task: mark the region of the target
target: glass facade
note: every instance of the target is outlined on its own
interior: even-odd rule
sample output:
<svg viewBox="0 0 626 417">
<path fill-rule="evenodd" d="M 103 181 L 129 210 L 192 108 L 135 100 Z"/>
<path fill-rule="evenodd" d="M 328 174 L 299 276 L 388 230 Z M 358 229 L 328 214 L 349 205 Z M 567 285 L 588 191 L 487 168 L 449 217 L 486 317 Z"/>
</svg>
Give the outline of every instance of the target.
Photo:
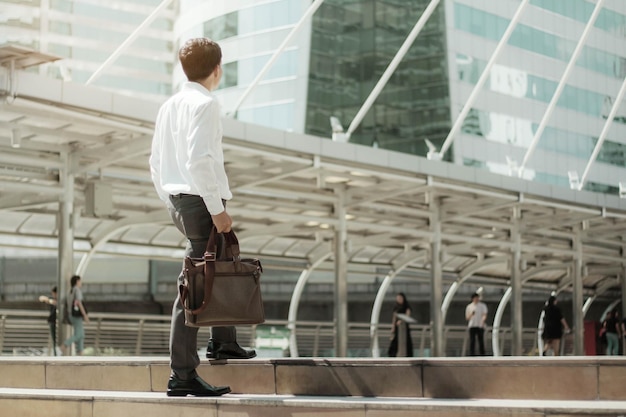
<svg viewBox="0 0 626 417">
<path fill-rule="evenodd" d="M 548 30 L 550 19 L 573 19 L 582 29 L 589 19 L 596 4 L 583 0 L 562 1 L 554 0 L 531 0 L 530 5 L 546 15 L 546 20 L 532 27 L 523 20 L 517 25 L 508 42 L 507 49 L 517 48 L 526 54 L 524 60 L 534 56 L 548 58 L 540 62 L 546 62 L 552 59 L 561 62 L 550 68 L 536 64 L 526 65 L 525 69 L 518 68 L 519 60 L 500 58 L 492 68 L 483 90 L 491 93 L 490 98 L 471 109 L 462 126 L 462 133 L 499 143 L 503 146 L 519 148 L 523 156 L 529 147 L 538 129 L 542 114 L 533 119 L 531 107 L 544 108 L 552 100 L 565 67 L 575 49 L 580 33 L 555 26 Z M 626 15 L 606 8 L 601 10 L 595 26 L 582 51 L 556 105 L 555 111 L 537 143 L 537 152 L 542 152 L 547 158 L 562 155 L 569 157 L 569 166 L 580 173 L 592 154 L 602 127 L 614 103 L 618 88 L 605 88 L 610 83 L 617 85 L 626 77 Z M 625 144 L 623 134 L 626 121 L 626 106 L 622 105 L 618 110 L 610 130 L 598 154 L 594 168 L 605 172 L 603 181 L 588 180 L 585 189 L 602 192 L 618 193 L 619 172 L 607 175 L 613 167 L 623 170 L 626 166 Z M 460 36 L 465 33 L 484 39 L 487 50 L 492 50 L 495 43 L 500 40 L 509 23 L 508 19 L 465 1 L 453 1 L 454 27 Z M 474 87 L 486 66 L 486 59 L 474 55 L 478 51 L 462 53 L 460 48 L 455 55 L 456 83 Z M 534 181 L 569 187 L 567 170 L 555 174 L 553 166 L 533 166 L 528 166 Z M 504 165 L 503 161 L 487 160 L 483 161 L 461 156 L 463 164 L 497 171 Z M 576 123 L 566 124 L 555 121 L 559 115 L 563 118 L 577 118 Z M 587 71 L 585 78 L 576 77 L 577 67 Z M 607 49 L 600 49 L 601 42 L 593 41 L 594 34 L 604 41 Z M 507 105 L 512 99 L 523 100 L 518 106 Z"/>
<path fill-rule="evenodd" d="M 222 81 L 217 92 L 225 102 L 224 111 L 229 112 L 242 93 L 255 79 L 271 58 L 274 52 L 287 34 L 299 20 L 303 12 L 301 0 L 277 0 L 261 3 L 251 1 L 238 9 L 207 18 L 200 26 L 200 35 L 210 38 L 220 43 L 224 52 Z M 303 131 L 302 127 L 298 128 L 295 121 L 298 104 L 295 96 L 292 92 L 293 82 L 302 71 L 300 63 L 303 52 L 297 45 L 287 47 L 277 58 L 254 91 L 236 112 L 236 119 L 287 131 Z M 182 6 L 183 13 L 201 13 L 207 5 L 200 2 L 191 2 Z M 197 27 L 187 27 L 179 42 L 197 32 Z M 302 100 L 301 109 L 306 104 Z"/>
<path fill-rule="evenodd" d="M 430 1 L 426 0 L 326 0 L 281 54 L 258 85 L 239 107 L 235 115 L 241 121 L 329 138 L 331 134 L 330 116 L 338 117 L 346 130 Z M 459 112 L 482 73 L 495 46 L 504 33 L 520 1 L 442 0 L 398 67 L 352 136 L 349 142 L 424 156 L 429 152 L 425 138 L 440 148 Z M 508 169 L 503 156 L 525 155 L 541 122 L 541 112 L 553 98 L 564 69 L 596 4 L 591 0 L 531 0 L 466 118 L 445 159 L 502 173 Z M 161 14 L 93 84 L 161 101 L 185 80 L 175 61 L 176 50 L 188 37 L 207 36 L 221 43 L 224 53 L 222 81 L 217 93 L 229 113 L 310 5 L 312 0 L 177 0 Z M 581 170 L 590 158 L 626 73 L 626 2 L 613 0 L 603 7 L 537 145 L 538 160 L 532 157 L 528 165 L 529 179 L 568 187 L 567 169 Z M 111 3 L 88 0 L 4 1 L 0 25 L 0 43 L 19 44 L 66 58 L 31 70 L 78 82 L 86 82 L 119 45 L 152 13 L 162 0 L 133 0 Z M 621 103 L 586 186 L 596 191 L 616 192 L 616 183 L 626 177 L 626 103 Z M 482 140 L 487 146 L 485 153 L 467 149 Z M 568 159 L 558 167 L 545 161 L 558 156 Z"/>
<path fill-rule="evenodd" d="M 549 33 L 523 24 L 518 24 L 510 38 L 508 44 L 529 51 L 567 62 L 573 53 L 577 42 L 562 37 L 553 33 Z M 492 40 L 499 41 L 508 26 L 509 20 L 488 12 L 470 7 L 463 4 L 455 3 L 455 28 Z M 621 57 L 586 45 L 575 65 L 616 78 L 622 79 L 626 74 L 626 53 Z M 560 6 L 568 10 L 575 9 L 576 2 L 568 3 L 569 7 L 562 1 Z M 591 5 L 591 9 L 583 21 L 586 22 L 589 18 L 594 5 Z M 538 0 L 534 3 L 547 3 Z"/>
<path fill-rule="evenodd" d="M 403 1 L 399 0 L 327 0 L 314 15 L 311 42 L 310 68 L 306 120 L 306 133 L 327 137 L 331 134 L 329 118 L 336 115 L 347 128 L 428 4 L 426 0 Z M 350 137 L 351 142 L 425 156 L 428 149 L 424 141 L 425 137 L 440 146 L 451 126 L 446 53 L 444 8 L 439 7 L 426 25 L 358 128 Z"/>
</svg>

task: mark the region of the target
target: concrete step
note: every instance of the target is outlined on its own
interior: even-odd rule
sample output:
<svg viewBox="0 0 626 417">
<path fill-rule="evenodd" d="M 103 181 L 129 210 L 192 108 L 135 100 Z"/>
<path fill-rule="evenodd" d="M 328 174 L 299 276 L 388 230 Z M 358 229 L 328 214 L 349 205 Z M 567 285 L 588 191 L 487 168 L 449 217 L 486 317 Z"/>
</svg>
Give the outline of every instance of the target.
<svg viewBox="0 0 626 417">
<path fill-rule="evenodd" d="M 352 397 L 320 397 L 281 395 L 244 395 L 230 394 L 217 398 L 169 398 L 164 393 L 142 392 L 37 389 L 0 388 L 0 415 L 26 417 L 114 417 L 137 416 L 164 417 L 178 416 L 193 417 L 207 416 L 214 417 L 305 417 L 325 415 L 336 417 L 417 417 L 421 416 L 436 417 L 564 417 L 569 416 L 622 417 L 626 416 L 626 401 L 493 400 L 489 399 L 455 400 L 414 398 Z"/>
<path fill-rule="evenodd" d="M 204 360 L 198 370 L 199 374 L 212 385 L 230 385 L 234 394 L 330 396 L 395 397 L 453 399 L 558 400 L 595 401 L 599 400 L 626 401 L 626 357 L 500 357 L 482 357 L 478 358 L 296 358 L 290 358 L 212 361 Z M 161 357 L 0 357 L 0 387 L 48 390 L 80 390 L 164 393 L 169 375 L 169 360 Z"/>
</svg>

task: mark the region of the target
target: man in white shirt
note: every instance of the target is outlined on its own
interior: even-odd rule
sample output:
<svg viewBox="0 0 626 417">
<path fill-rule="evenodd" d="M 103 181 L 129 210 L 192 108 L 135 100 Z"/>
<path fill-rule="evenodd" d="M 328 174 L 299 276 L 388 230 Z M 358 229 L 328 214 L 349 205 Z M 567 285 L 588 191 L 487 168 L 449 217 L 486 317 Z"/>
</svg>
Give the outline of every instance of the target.
<svg viewBox="0 0 626 417">
<path fill-rule="evenodd" d="M 487 305 L 480 300 L 480 295 L 474 292 L 471 303 L 467 305 L 465 313 L 469 331 L 470 343 L 470 355 L 475 357 L 475 342 L 478 341 L 480 355 L 485 356 L 484 337 L 484 333 L 488 310 Z"/>
<path fill-rule="evenodd" d="M 224 165 L 220 104 L 210 92 L 218 87 L 222 75 L 221 60 L 221 49 L 217 43 L 205 38 L 196 38 L 188 40 L 179 51 L 179 60 L 188 79 L 180 91 L 165 102 L 161 107 L 156 121 L 150 160 L 151 176 L 159 197 L 165 202 L 174 223 L 187 239 L 185 256 L 200 258 L 204 253 L 213 224 L 219 233 L 231 231 L 232 220 L 225 208 L 226 201 L 232 198 Z M 197 340 L 198 328 L 186 326 L 183 309 L 178 295 L 173 305 L 170 339 L 170 359 L 171 371 L 167 392 L 167 396 L 218 396 L 230 392 L 230 387 L 213 387 L 198 377 L 196 369 L 200 362 L 197 352 Z M 254 357 L 256 352 L 243 350 L 236 342 L 235 327 L 212 327 L 212 336 L 207 356 L 220 359 Z M 182 270 L 177 282 L 183 282 Z"/>
</svg>

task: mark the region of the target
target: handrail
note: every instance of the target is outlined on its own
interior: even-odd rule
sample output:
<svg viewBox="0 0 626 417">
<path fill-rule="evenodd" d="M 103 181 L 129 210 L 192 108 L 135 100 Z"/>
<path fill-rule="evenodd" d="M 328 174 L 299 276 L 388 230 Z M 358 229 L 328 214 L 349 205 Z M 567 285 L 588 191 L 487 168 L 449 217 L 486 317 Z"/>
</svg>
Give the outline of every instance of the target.
<svg viewBox="0 0 626 417">
<path fill-rule="evenodd" d="M 169 347 L 170 315 L 160 315 L 108 313 L 90 312 L 90 323 L 84 324 L 86 353 L 96 355 L 167 356 Z M 46 311 L 0 309 L 0 355 L 19 354 L 42 354 L 51 350 Z M 334 356 L 335 326 L 331 321 L 298 321 L 296 329 L 298 336 L 298 350 L 302 356 Z M 353 322 L 348 324 L 348 356 L 371 357 L 370 322 Z M 445 344 L 447 356 L 465 356 L 467 331 L 466 325 L 449 325 L 444 328 L 446 336 Z M 263 346 L 255 346 L 260 329 L 273 327 L 288 330 L 288 320 L 268 320 L 264 324 L 255 326 L 243 326 L 237 330 L 241 344 L 263 350 Z M 424 324 L 411 324 L 411 332 L 415 347 L 414 353 L 419 356 L 430 356 L 430 347 L 432 342 L 430 325 Z M 391 324 L 381 324 L 378 328 L 379 341 L 385 352 L 389 341 Z M 536 329 L 524 329 L 524 348 L 532 352 L 535 346 L 534 335 Z M 198 341 L 209 340 L 209 328 L 200 328 Z M 510 341 L 510 329 L 500 327 L 502 341 Z M 491 328 L 485 334 L 486 340 L 490 336 Z"/>
</svg>

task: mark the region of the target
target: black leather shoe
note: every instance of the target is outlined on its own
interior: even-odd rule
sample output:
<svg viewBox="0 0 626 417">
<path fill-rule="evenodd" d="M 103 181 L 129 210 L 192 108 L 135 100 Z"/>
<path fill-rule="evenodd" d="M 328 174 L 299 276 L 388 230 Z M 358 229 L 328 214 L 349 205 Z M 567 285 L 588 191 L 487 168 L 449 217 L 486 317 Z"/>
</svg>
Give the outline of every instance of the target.
<svg viewBox="0 0 626 417">
<path fill-rule="evenodd" d="M 201 397 L 214 396 L 220 396 L 229 393 L 231 390 L 229 386 L 213 386 L 207 383 L 202 379 L 199 376 L 190 380 L 181 380 L 171 375 L 168 382 L 167 396 L 185 396 L 189 395 Z"/>
<path fill-rule="evenodd" d="M 206 357 L 210 359 L 248 359 L 256 357 L 256 353 L 254 349 L 248 350 L 244 349 L 237 344 L 237 342 L 221 343 L 217 343 L 213 341 L 209 341 L 207 349 Z"/>
</svg>

